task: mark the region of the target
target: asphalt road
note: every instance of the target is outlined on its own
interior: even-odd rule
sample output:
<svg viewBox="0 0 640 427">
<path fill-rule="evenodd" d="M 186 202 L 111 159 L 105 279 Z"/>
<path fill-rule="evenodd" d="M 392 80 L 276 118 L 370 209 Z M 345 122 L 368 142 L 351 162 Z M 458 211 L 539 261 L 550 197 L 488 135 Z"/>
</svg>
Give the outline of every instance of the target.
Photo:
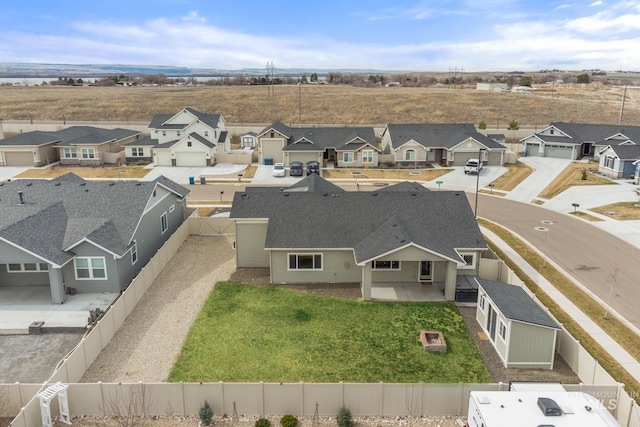
<svg viewBox="0 0 640 427">
<path fill-rule="evenodd" d="M 533 245 L 599 298 L 606 304 L 610 300 L 610 307 L 640 329 L 639 291 L 640 249 L 582 220 L 533 205 L 491 196 L 479 195 L 477 215 L 500 224 L 519 235 Z M 468 194 L 471 207 L 475 205 L 475 194 Z M 549 231 L 538 231 L 535 227 L 544 227 Z"/>
</svg>

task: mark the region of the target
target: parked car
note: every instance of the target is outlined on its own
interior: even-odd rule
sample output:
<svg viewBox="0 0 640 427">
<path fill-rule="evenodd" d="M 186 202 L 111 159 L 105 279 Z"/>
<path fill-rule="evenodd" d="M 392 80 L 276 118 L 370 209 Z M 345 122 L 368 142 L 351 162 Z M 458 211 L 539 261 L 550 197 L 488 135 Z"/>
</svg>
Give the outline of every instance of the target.
<svg viewBox="0 0 640 427">
<path fill-rule="evenodd" d="M 302 176 L 303 174 L 303 165 L 301 162 L 297 161 L 292 161 L 290 167 L 290 176 Z"/>
<path fill-rule="evenodd" d="M 307 175 L 314 173 L 319 175 L 320 171 L 319 163 L 316 161 L 311 161 L 307 163 Z"/>
<path fill-rule="evenodd" d="M 464 173 L 467 174 L 471 173 L 472 174 L 479 174 L 483 167 L 483 163 L 477 159 L 469 159 L 466 164 L 464 168 Z"/>
<path fill-rule="evenodd" d="M 285 177 L 286 175 L 286 170 L 284 166 L 284 163 L 275 163 L 273 172 L 273 176 L 276 177 Z"/>
</svg>

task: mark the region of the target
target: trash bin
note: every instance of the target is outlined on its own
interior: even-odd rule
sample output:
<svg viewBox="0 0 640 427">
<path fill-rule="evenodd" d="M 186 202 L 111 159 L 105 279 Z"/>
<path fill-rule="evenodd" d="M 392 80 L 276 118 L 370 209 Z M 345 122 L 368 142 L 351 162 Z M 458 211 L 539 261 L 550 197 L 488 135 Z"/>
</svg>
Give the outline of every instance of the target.
<svg viewBox="0 0 640 427">
<path fill-rule="evenodd" d="M 200 178 L 200 184 L 202 185 L 206 184 L 206 177 L 202 176 Z"/>
<path fill-rule="evenodd" d="M 274 165 L 274 160 L 273 158 L 269 158 L 269 165 Z"/>
<path fill-rule="evenodd" d="M 268 158 L 264 158 L 264 165 L 269 165 L 269 160 Z"/>
<path fill-rule="evenodd" d="M 194 185 L 195 184 L 195 180 L 194 177 L 189 177 L 189 183 L 190 185 Z"/>
</svg>

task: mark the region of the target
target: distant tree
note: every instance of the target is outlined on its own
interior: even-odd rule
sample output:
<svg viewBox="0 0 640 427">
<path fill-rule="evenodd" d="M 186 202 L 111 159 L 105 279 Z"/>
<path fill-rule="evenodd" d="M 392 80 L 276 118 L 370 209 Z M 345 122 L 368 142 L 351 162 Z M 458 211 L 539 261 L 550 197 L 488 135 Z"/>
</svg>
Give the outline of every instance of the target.
<svg viewBox="0 0 640 427">
<path fill-rule="evenodd" d="M 530 76 L 522 76 L 519 81 L 518 85 L 521 86 L 527 86 L 531 87 L 532 83 L 532 80 Z"/>
<path fill-rule="evenodd" d="M 508 130 L 514 131 L 519 129 L 519 125 L 518 121 L 514 119 L 515 120 L 511 120 L 509 124 Z"/>
<path fill-rule="evenodd" d="M 76 84 L 75 83 L 74 79 L 70 78 L 67 79 L 67 84 L 72 86 L 72 85 Z"/>
<path fill-rule="evenodd" d="M 307 77 L 306 74 L 302 74 L 304 75 L 300 78 L 300 83 L 304 84 L 308 83 Z"/>
<path fill-rule="evenodd" d="M 310 81 L 312 82 L 316 82 L 317 84 L 318 80 L 318 76 L 317 73 L 314 72 L 310 77 Z"/>
<path fill-rule="evenodd" d="M 588 83 L 590 82 L 590 78 L 588 74 L 586 73 L 582 74 L 581 74 L 576 77 L 577 79 L 577 83 Z"/>
<path fill-rule="evenodd" d="M 479 123 L 478 128 L 481 130 L 485 130 L 487 127 L 487 125 L 485 121 L 483 120 L 482 119 Z"/>
</svg>

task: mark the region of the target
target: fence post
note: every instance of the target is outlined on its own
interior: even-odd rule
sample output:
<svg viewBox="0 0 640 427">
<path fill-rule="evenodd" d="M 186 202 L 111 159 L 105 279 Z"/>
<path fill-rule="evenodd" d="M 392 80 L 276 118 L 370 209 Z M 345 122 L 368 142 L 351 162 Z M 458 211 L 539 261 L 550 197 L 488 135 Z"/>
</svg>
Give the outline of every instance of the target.
<svg viewBox="0 0 640 427">
<path fill-rule="evenodd" d="M 379 386 L 379 403 L 378 416 L 383 416 L 384 404 L 384 383 L 380 381 Z"/>
</svg>

